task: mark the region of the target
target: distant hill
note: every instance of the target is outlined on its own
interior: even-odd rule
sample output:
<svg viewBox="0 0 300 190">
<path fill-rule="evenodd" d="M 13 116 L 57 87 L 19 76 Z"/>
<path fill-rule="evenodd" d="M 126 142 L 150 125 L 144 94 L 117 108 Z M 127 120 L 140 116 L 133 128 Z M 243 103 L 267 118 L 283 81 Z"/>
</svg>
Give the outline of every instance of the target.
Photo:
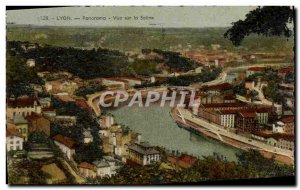
<svg viewBox="0 0 300 190">
<path fill-rule="evenodd" d="M 59 27 L 44 27 L 9 25 L 7 27 L 7 40 L 15 40 L 35 42 L 42 44 L 50 44 L 54 46 L 88 48 L 88 49 L 101 47 L 123 51 L 139 50 L 144 48 L 168 50 L 201 48 L 210 49 L 212 44 L 219 44 L 221 47 L 230 51 L 251 52 L 279 52 L 291 55 L 293 50 L 294 43 L 292 37 L 288 40 L 283 37 L 266 37 L 254 35 L 247 37 L 240 47 L 234 47 L 229 40 L 224 38 L 223 35 L 227 28 L 172 28 L 93 28 Z"/>
</svg>

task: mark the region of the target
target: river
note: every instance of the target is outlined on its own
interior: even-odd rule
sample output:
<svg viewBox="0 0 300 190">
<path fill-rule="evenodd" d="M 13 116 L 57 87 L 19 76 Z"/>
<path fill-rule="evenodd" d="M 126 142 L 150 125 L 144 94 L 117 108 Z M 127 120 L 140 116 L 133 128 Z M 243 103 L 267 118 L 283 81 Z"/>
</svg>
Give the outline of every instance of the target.
<svg viewBox="0 0 300 190">
<path fill-rule="evenodd" d="M 128 126 L 132 130 L 142 134 L 142 141 L 146 141 L 153 145 L 159 146 L 163 146 L 169 150 L 173 150 L 181 152 L 185 152 L 191 155 L 199 157 L 212 155 L 215 153 L 225 156 L 227 160 L 234 161 L 237 159 L 235 154 L 241 151 L 218 141 L 202 135 L 197 135 L 190 132 L 178 126 L 171 117 L 169 113 L 171 109 L 170 107 L 160 107 L 157 103 L 151 106 L 146 108 L 136 107 L 130 107 L 126 106 L 113 110 L 106 110 L 115 116 L 114 117 L 118 123 Z"/>
</svg>

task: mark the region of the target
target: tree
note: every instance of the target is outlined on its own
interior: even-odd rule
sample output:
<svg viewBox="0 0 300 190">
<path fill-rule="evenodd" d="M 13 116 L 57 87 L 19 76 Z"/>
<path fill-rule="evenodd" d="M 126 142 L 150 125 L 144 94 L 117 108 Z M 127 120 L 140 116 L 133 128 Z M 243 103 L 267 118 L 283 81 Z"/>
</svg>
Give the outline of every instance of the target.
<svg viewBox="0 0 300 190">
<path fill-rule="evenodd" d="M 233 23 L 232 22 L 233 26 L 229 29 L 228 29 L 224 35 L 225 38 L 229 38 L 235 46 L 240 45 L 243 39 L 253 33 L 255 34 L 267 36 L 284 36 L 288 38 L 292 35 L 292 31 L 288 28 L 288 23 L 292 23 L 294 19 L 294 8 L 287 6 L 267 6 L 265 7 L 259 7 L 254 10 L 250 11 L 246 16 L 246 20 L 239 20 Z"/>
</svg>

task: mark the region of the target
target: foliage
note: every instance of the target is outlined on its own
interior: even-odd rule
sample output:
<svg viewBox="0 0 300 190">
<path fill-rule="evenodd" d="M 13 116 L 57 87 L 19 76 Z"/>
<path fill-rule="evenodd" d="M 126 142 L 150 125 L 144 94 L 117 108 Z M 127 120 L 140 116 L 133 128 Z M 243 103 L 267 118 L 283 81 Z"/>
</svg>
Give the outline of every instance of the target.
<svg viewBox="0 0 300 190">
<path fill-rule="evenodd" d="M 282 103 L 284 98 L 283 94 L 279 92 L 279 88 L 278 83 L 274 82 L 276 81 L 270 80 L 272 81 L 268 81 L 268 85 L 263 88 L 263 92 L 266 97 L 266 98 L 270 98 L 273 101 L 280 104 Z"/>
<path fill-rule="evenodd" d="M 188 58 L 181 56 L 180 53 L 176 52 L 159 50 L 160 49 L 153 49 L 153 53 L 154 52 L 158 54 L 163 56 L 165 60 L 165 64 L 171 68 L 175 69 L 175 71 L 177 70 L 181 71 L 185 71 L 185 72 L 193 69 L 196 63 Z"/>
<path fill-rule="evenodd" d="M 197 161 L 196 162 L 193 167 L 186 169 L 164 169 L 158 166 L 160 164 L 156 164 L 145 166 L 132 166 L 126 165 L 119 169 L 116 175 L 111 177 L 98 178 L 94 179 L 89 179 L 89 183 L 96 184 L 127 184 L 131 185 L 136 184 L 169 184 L 198 182 L 210 180 L 210 181 L 223 180 L 245 179 L 254 178 L 260 178 L 290 176 L 294 176 L 294 171 L 293 167 L 277 163 L 272 159 L 263 158 L 258 151 L 254 150 L 246 151 L 237 154 L 238 161 L 236 162 L 224 160 L 219 156 L 207 156 Z"/>
<path fill-rule="evenodd" d="M 77 120 L 76 126 L 68 127 L 63 127 L 58 124 L 53 125 L 51 132 L 53 134 L 61 134 L 69 137 L 75 140 L 78 146 L 77 146 L 75 151 L 79 154 L 78 160 L 81 161 L 85 160 L 87 161 L 91 161 L 90 159 L 100 158 L 103 154 L 100 146 L 102 142 L 98 134 L 99 125 L 95 117 L 89 112 L 80 108 L 73 102 L 62 102 L 53 97 L 52 100 L 53 106 L 57 111 L 57 115 L 71 115 L 76 116 Z M 88 129 L 89 128 L 93 137 L 93 143 L 87 146 L 83 145 L 83 133 L 84 129 Z M 88 152 L 84 153 L 84 151 L 85 150 Z"/>
<path fill-rule="evenodd" d="M 295 76 L 294 72 L 290 72 L 286 74 L 285 77 L 284 81 L 287 83 L 291 83 L 295 82 Z"/>
<path fill-rule="evenodd" d="M 175 77 L 168 78 L 167 84 L 168 83 L 169 85 L 180 86 L 187 86 L 193 83 L 200 82 L 207 82 L 216 79 L 219 74 L 220 74 L 222 70 L 221 68 L 218 68 L 214 69 L 212 71 L 204 72 L 201 73 L 196 75 L 186 75 Z"/>
<path fill-rule="evenodd" d="M 131 73 L 128 73 L 134 76 L 135 75 L 143 75 L 148 76 L 155 73 L 158 73 L 158 70 L 156 69 L 157 63 L 154 62 L 150 60 L 139 60 L 139 59 L 129 64 L 129 65 L 127 69 L 130 71 L 131 69 Z"/>
<path fill-rule="evenodd" d="M 102 150 L 100 149 L 99 148 L 99 144 L 97 144 L 94 142 L 87 144 L 81 144 L 77 147 L 76 148 L 76 157 L 74 158 L 77 163 L 84 162 L 86 162 L 91 163 L 97 159 L 98 159 L 102 158 L 103 154 Z"/>
<path fill-rule="evenodd" d="M 47 45 L 43 47 L 37 46 L 36 48 L 26 51 L 19 51 L 20 56 L 28 59 L 29 58 L 35 59 L 37 67 L 40 71 L 48 71 L 50 72 L 65 71 L 69 72 L 84 79 L 88 79 L 100 77 L 117 76 L 121 75 L 120 69 L 127 66 L 127 57 L 119 51 L 97 48 L 99 49 L 86 50 L 71 48 L 55 47 Z M 7 45 L 10 50 L 10 48 L 21 49 L 17 47 L 19 47 L 25 42 L 11 42 L 9 41 Z"/>
<path fill-rule="evenodd" d="M 267 6 L 263 7 L 259 7 L 254 10 L 250 11 L 246 16 L 246 20 L 239 20 L 233 23 L 233 26 L 225 32 L 224 36 L 232 41 L 233 45 L 237 46 L 240 45 L 243 39 L 253 33 L 260 35 L 269 36 L 279 36 L 283 35 L 288 38 L 292 35 L 292 31 L 288 28 L 288 23 L 292 23 L 294 15 L 294 11 L 291 7 L 287 6 Z"/>
<path fill-rule="evenodd" d="M 20 57 L 12 56 L 7 56 L 6 77 L 6 81 L 7 87 L 6 92 L 7 90 L 7 96 L 9 96 L 13 95 L 16 97 L 23 95 L 33 95 L 33 90 L 30 84 L 32 83 L 35 84 L 41 84 L 43 83 L 41 79 L 37 76 L 35 69 L 34 69 L 27 67 L 25 63 L 26 61 Z"/>
</svg>

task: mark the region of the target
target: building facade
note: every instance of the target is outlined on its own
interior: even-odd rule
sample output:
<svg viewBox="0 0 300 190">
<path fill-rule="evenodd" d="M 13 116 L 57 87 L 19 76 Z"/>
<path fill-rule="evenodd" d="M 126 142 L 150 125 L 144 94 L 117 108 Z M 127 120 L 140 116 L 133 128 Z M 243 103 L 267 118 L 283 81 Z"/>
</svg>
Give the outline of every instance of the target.
<svg viewBox="0 0 300 190">
<path fill-rule="evenodd" d="M 160 162 L 160 155 L 159 151 L 156 150 L 155 147 L 152 146 L 145 142 L 136 142 L 128 147 L 129 153 L 129 159 L 134 162 L 140 165 L 149 165 L 155 162 Z"/>
</svg>

